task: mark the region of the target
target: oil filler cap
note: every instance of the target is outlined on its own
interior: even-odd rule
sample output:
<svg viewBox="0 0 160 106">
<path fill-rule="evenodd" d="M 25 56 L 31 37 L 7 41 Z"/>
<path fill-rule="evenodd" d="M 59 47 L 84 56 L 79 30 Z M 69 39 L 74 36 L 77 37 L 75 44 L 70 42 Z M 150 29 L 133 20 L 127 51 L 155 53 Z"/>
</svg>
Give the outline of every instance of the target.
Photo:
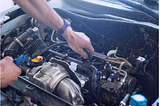
<svg viewBox="0 0 160 106">
<path fill-rule="evenodd" d="M 38 56 L 30 61 L 35 62 L 40 62 L 44 59 L 43 58 L 42 56 Z"/>
<path fill-rule="evenodd" d="M 136 95 L 132 95 L 130 99 L 130 105 L 133 106 L 147 106 L 147 100 L 143 95 L 139 94 L 134 94 Z"/>
<path fill-rule="evenodd" d="M 30 60 L 30 67 L 36 67 L 41 65 L 46 61 L 45 57 L 39 56 L 38 56 L 35 58 Z"/>
</svg>

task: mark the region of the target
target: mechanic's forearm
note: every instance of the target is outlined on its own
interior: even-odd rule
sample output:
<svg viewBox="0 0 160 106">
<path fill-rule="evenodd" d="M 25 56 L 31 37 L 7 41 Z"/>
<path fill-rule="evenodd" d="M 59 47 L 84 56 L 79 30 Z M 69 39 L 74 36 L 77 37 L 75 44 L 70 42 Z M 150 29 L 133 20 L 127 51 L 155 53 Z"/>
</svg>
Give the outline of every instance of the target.
<svg viewBox="0 0 160 106">
<path fill-rule="evenodd" d="M 45 24 L 51 28 L 57 31 L 64 25 L 64 23 L 60 16 L 49 6 L 45 0 L 12 0 L 16 3 L 22 8 L 24 12 L 25 12 L 32 17 L 41 22 Z M 62 35 L 67 41 L 69 45 L 72 49 L 73 50 L 78 53 L 83 57 L 87 57 L 87 55 L 83 50 L 83 48 L 86 48 L 89 52 L 91 57 L 94 51 L 94 50 L 92 46 L 89 38 L 83 33 L 77 33 L 74 31 L 73 31 L 71 27 L 67 27 L 67 28 Z"/>
<path fill-rule="evenodd" d="M 59 15 L 49 6 L 45 0 L 12 0 L 20 6 L 22 10 L 32 17 L 41 22 L 45 24 L 51 28 L 57 31 L 58 30 L 62 27 L 64 23 L 63 22 L 63 21 Z"/>
</svg>

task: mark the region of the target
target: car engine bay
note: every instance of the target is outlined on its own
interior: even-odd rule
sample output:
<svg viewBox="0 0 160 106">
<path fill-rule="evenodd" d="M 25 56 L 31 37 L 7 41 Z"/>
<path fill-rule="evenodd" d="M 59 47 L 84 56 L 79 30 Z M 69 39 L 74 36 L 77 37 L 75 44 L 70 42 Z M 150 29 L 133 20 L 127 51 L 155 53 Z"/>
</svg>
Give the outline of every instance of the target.
<svg viewBox="0 0 160 106">
<path fill-rule="evenodd" d="M 104 15 L 100 15 L 94 16 L 85 12 L 65 10 L 61 8 L 55 8 L 56 12 L 62 17 L 68 19 L 71 23 L 72 28 L 76 31 L 84 32 L 90 39 L 95 51 L 92 58 L 85 59 L 71 49 L 65 39 L 61 36 L 54 38 L 53 35 L 55 31 L 31 17 L 25 14 L 21 9 L 17 9 L 8 15 L 12 18 L 4 23 L 3 23 L 2 27 L 9 27 L 10 23 L 18 23 L 20 17 L 24 20 L 21 25 L 15 26 L 11 29 L 1 33 L 1 59 L 7 56 L 11 56 L 14 60 L 13 62 L 22 70 L 22 74 L 19 76 L 18 80 L 7 87 L 1 89 L 1 104 L 7 106 L 13 105 L 14 106 L 70 106 L 74 105 L 95 106 L 116 106 L 120 105 L 125 106 L 129 105 L 130 96 L 136 94 L 141 94 L 147 98 L 147 104 L 148 106 L 154 103 L 159 96 L 159 65 L 158 67 L 159 51 L 158 34 L 159 30 L 157 25 L 155 19 L 149 18 L 154 22 L 143 22 L 138 20 L 128 19 Z M 88 55 L 88 51 L 84 49 Z"/>
</svg>

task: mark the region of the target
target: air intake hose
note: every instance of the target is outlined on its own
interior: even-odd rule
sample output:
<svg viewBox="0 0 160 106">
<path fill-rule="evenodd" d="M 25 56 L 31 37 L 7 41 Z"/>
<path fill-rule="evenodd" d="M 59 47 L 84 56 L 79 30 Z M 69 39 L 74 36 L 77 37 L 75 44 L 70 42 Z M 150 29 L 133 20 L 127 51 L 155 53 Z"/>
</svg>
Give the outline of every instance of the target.
<svg viewBox="0 0 160 106">
<path fill-rule="evenodd" d="M 28 37 L 31 36 L 35 36 L 35 32 L 30 28 L 28 29 L 22 34 L 18 37 L 16 38 L 15 39 L 9 46 L 5 52 L 4 54 L 4 58 L 6 56 L 10 56 L 15 59 L 16 58 L 19 56 L 22 51 L 23 48 L 26 42 Z"/>
</svg>

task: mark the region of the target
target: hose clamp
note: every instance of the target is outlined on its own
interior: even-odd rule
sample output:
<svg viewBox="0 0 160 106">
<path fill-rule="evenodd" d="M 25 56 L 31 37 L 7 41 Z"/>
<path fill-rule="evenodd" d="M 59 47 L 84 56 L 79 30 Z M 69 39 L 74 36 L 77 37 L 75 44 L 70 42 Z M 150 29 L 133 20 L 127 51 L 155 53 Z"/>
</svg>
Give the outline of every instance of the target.
<svg viewBox="0 0 160 106">
<path fill-rule="evenodd" d="M 21 41 L 17 38 L 15 40 L 19 43 L 22 48 L 24 46 Z"/>
</svg>

